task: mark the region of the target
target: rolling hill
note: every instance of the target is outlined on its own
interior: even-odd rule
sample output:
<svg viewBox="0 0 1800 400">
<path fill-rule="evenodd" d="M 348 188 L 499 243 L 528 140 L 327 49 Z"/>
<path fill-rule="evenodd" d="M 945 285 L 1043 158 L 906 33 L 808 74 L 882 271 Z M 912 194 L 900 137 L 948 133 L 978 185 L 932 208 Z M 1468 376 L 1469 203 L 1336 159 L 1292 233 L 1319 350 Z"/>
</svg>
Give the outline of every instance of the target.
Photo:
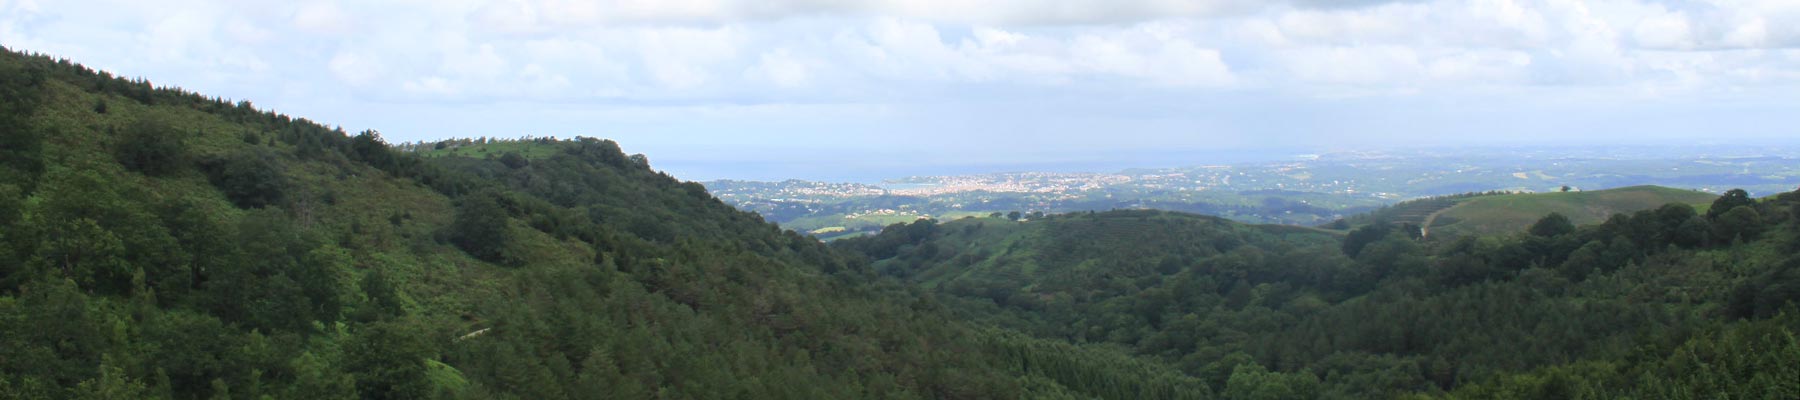
<svg viewBox="0 0 1800 400">
<path fill-rule="evenodd" d="M 1680 202 L 1611 218 L 1605 225 L 1427 242 L 1380 224 L 1357 228 L 1346 238 L 1303 227 L 1249 225 L 1209 216 L 1139 210 L 1051 215 L 1022 222 L 998 218 L 970 218 L 940 223 L 928 220 L 890 226 L 876 236 L 835 240 L 832 247 L 868 255 L 875 271 L 926 290 L 961 318 L 1047 338 L 1108 346 L 1170 364 L 1218 389 L 1225 398 L 1681 398 L 1800 395 L 1800 385 L 1782 382 L 1800 371 L 1800 341 L 1794 340 L 1800 321 L 1789 304 L 1800 300 L 1800 261 L 1790 253 L 1800 246 L 1800 194 L 1734 204 L 1730 211 L 1709 217 Z M 1493 196 L 1515 202 L 1474 205 L 1495 208 L 1525 200 L 1556 211 L 1571 204 L 1631 204 L 1629 199 L 1689 198 L 1687 194 L 1656 188 L 1636 188 L 1586 196 Z M 1709 369 L 1729 378 L 1711 378 L 1696 371 Z M 1731 353 L 1760 345 L 1772 350 Z"/>
<path fill-rule="evenodd" d="M 1612 215 L 1656 208 L 1666 204 L 1675 203 L 1693 205 L 1701 212 L 1719 195 L 1702 192 L 1654 186 L 1634 186 L 1606 190 L 1569 192 L 1504 194 L 1453 199 L 1454 204 L 1433 210 L 1422 216 L 1420 226 L 1426 226 L 1427 237 L 1435 236 L 1482 235 L 1501 233 L 1520 232 L 1547 214 L 1558 213 L 1568 217 L 1576 226 L 1600 223 Z"/>
</svg>

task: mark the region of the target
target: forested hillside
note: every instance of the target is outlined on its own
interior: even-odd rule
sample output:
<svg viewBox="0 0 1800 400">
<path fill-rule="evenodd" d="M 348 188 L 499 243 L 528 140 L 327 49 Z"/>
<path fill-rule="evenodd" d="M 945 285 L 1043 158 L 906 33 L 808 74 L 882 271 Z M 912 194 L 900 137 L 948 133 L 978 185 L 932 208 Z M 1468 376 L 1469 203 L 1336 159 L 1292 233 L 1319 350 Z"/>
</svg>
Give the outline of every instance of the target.
<svg viewBox="0 0 1800 400">
<path fill-rule="evenodd" d="M 1800 395 L 1800 318 L 1793 305 L 1800 300 L 1800 222 L 1800 194 L 1790 193 L 1758 201 L 1736 190 L 1714 201 L 1704 215 L 1684 203 L 1613 217 L 1604 223 L 1578 228 L 1562 215 L 1546 216 L 1524 233 L 1421 242 L 1417 230 L 1382 224 L 1361 227 L 1341 239 L 1304 228 L 1243 225 L 1215 218 L 1152 211 L 1059 214 L 1022 223 L 994 218 L 894 225 L 877 236 L 836 241 L 832 246 L 868 255 L 876 271 L 927 289 L 961 317 L 1060 340 L 1106 346 L 1177 366 L 1230 398 L 1386 398 L 1406 396 L 1465 398 L 1791 398 Z"/>
<path fill-rule="evenodd" d="M 1545 216 L 1524 233 L 1437 241 L 1418 241 L 1414 230 L 1376 223 L 1344 233 L 1297 227 L 1248 225 L 1188 214 L 1139 210 L 891 225 L 880 235 L 825 244 L 733 209 L 694 183 L 675 180 L 610 141 L 537 139 L 462 149 L 463 142 L 395 147 L 372 131 L 355 133 L 233 102 L 125 79 L 46 57 L 6 52 L 0 58 L 0 398 L 190 399 L 937 398 L 1187 399 L 1354 398 L 1409 396 L 1468 398 L 1800 398 L 1800 319 L 1792 303 L 1800 298 L 1800 194 L 1756 200 L 1732 191 L 1701 212 L 1679 203 L 1579 227 L 1560 215 Z"/>
<path fill-rule="evenodd" d="M 929 296 L 879 279 L 861 260 L 722 204 L 697 184 L 673 180 L 606 140 L 533 141 L 531 155 L 440 152 L 428 158 L 389 146 L 373 130 L 356 134 L 234 102 L 118 78 L 61 59 L 7 52 L 0 59 L 0 299 L 0 398 L 210 399 L 645 398 L 1208 398 L 1212 389 L 1159 363 L 958 322 Z"/>
</svg>

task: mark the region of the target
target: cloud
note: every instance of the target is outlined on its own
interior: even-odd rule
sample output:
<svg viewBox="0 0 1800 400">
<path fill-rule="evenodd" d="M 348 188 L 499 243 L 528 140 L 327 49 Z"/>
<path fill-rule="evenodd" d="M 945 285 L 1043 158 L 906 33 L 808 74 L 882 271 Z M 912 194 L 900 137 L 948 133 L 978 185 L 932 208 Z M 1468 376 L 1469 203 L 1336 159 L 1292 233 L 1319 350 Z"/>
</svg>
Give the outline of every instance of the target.
<svg viewBox="0 0 1800 400">
<path fill-rule="evenodd" d="M 805 85 L 809 77 L 808 71 L 809 67 L 805 63 L 793 56 L 787 48 L 780 48 L 762 54 L 757 64 L 745 73 L 755 79 L 760 79 L 781 87 L 796 87 Z"/>
<path fill-rule="evenodd" d="M 714 78 L 713 68 L 720 63 L 735 60 L 741 34 L 730 26 L 717 29 L 668 28 L 640 30 L 635 36 L 639 44 L 638 50 L 643 66 L 655 82 L 668 89 L 691 89 L 707 83 Z"/>
<path fill-rule="evenodd" d="M 331 57 L 327 65 L 331 73 L 338 79 L 352 86 L 361 86 L 373 83 L 382 75 L 381 66 L 369 56 L 365 56 L 354 52 L 339 52 Z"/>
<path fill-rule="evenodd" d="M 862 1 L 774 0 L 609 0 L 593 1 L 541 0 L 521 1 L 515 0 L 489 8 L 484 13 L 496 23 L 525 21 L 560 26 L 602 24 L 673 24 L 726 23 L 824 17 L 892 17 L 940 23 L 1053 25 L 1062 24 L 1109 24 L 1132 23 L 1155 19 L 1207 17 L 1240 13 L 1259 8 L 1264 2 L 1253 0 L 999 0 L 984 2 L 978 5 L 956 0 L 884 0 Z"/>
<path fill-rule="evenodd" d="M 333 0 L 313 0 L 301 4 L 291 20 L 294 26 L 307 33 L 322 35 L 339 35 L 349 33 L 352 28 L 350 18 Z"/>
<path fill-rule="evenodd" d="M 1221 86 L 1231 83 L 1234 79 L 1229 67 L 1222 59 L 1219 50 L 1204 48 L 1183 37 L 1184 29 L 1158 25 L 1149 25 L 1126 31 L 1076 37 L 1069 45 L 1070 57 L 1078 67 L 1094 73 L 1145 80 L 1149 82 L 1182 86 Z"/>
<path fill-rule="evenodd" d="M 1698 45 L 1688 18 L 1678 13 L 1667 13 L 1659 15 L 1651 16 L 1640 21 L 1633 29 L 1633 37 L 1638 45 L 1648 48 L 1685 50 L 1694 48 Z"/>
<path fill-rule="evenodd" d="M 1760 104 L 1792 104 L 1800 75 L 1800 2 L 1788 0 L 1200 0 L 996 0 L 975 5 L 953 0 L 822 1 L 818 0 L 465 0 L 380 2 L 179 0 L 178 5 L 127 1 L 71 2 L 0 0 L 0 44 L 69 57 L 92 65 L 233 98 L 246 98 L 318 119 L 394 123 L 375 110 L 402 105 L 419 108 L 511 104 L 550 104 L 611 117 L 632 114 L 679 120 L 680 111 L 650 113 L 644 110 L 729 110 L 785 121 L 810 120 L 820 110 L 880 108 L 899 132 L 958 132 L 970 128 L 1057 130 L 1105 123 L 1191 133 L 1199 126 L 1248 133 L 1270 125 L 1309 129 L 1315 126 L 1232 120 L 1282 111 L 1332 101 L 1531 104 L 1523 99 L 1579 99 L 1605 104 L 1721 99 Z M 1247 97 L 1263 107 L 1234 118 L 1211 111 Z M 485 125 L 438 120 L 416 135 L 442 135 L 445 127 Z M 473 113 L 420 113 L 436 117 L 474 119 Z M 408 138 L 407 129 L 381 126 L 395 138 Z"/>
</svg>

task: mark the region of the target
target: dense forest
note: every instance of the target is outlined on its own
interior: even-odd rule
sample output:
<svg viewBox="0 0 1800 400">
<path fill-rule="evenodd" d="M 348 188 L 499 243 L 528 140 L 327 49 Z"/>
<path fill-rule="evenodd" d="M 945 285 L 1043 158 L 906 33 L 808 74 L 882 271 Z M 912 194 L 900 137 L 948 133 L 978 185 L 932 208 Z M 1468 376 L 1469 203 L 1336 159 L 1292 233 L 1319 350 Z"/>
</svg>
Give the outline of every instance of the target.
<svg viewBox="0 0 1800 400">
<path fill-rule="evenodd" d="M 1296 227 L 1244 225 L 1217 218 L 1153 211 L 1122 211 L 1055 215 L 1025 223 L 996 218 L 973 218 L 943 223 L 928 220 L 889 227 L 881 235 L 833 242 L 834 247 L 867 255 L 879 273 L 925 288 L 962 319 L 1018 330 L 1035 336 L 1110 347 L 1175 366 L 1230 398 L 1381 398 L 1411 396 L 1462 398 L 1792 398 L 1800 395 L 1800 320 L 1793 306 L 1800 298 L 1800 222 L 1800 194 L 1790 193 L 1759 201 L 1732 190 L 1701 213 L 1681 203 L 1612 218 L 1601 225 L 1576 227 L 1561 215 L 1549 214 L 1525 232 L 1504 236 L 1420 239 L 1416 225 L 1374 224 L 1359 227 L 1340 238 L 1329 232 Z"/>
<path fill-rule="evenodd" d="M 429 157 L 391 147 L 373 130 L 356 134 L 233 102 L 110 75 L 50 57 L 6 52 L 0 64 L 0 241 L 0 398 L 261 399 L 394 398 L 1205 398 L 1213 393 L 1170 367 L 1117 354 L 955 321 L 929 296 L 879 279 L 862 260 L 714 200 L 701 186 L 651 170 L 644 156 L 625 155 L 611 140 L 541 140 L 555 152 Z"/>
<path fill-rule="evenodd" d="M 530 139 L 531 152 L 504 141 L 485 150 L 425 155 L 424 146 L 392 146 L 373 130 L 359 133 L 90 69 L 65 60 L 8 51 L 0 56 L 0 398 L 192 399 L 653 398 L 1232 399 L 1422 397 L 1497 398 L 1800 398 L 1800 321 L 1792 303 L 1800 298 L 1800 194 L 1758 200 L 1733 191 L 1702 212 L 1677 204 L 1580 228 L 1555 215 L 1514 236 L 1421 239 L 1404 227 L 1372 223 L 1341 234 L 1303 227 L 1254 226 L 1181 213 L 1137 211 L 917 222 L 829 246 L 721 203 L 698 184 L 676 180 L 604 139 Z M 433 150 L 477 144 L 449 141 Z"/>
</svg>

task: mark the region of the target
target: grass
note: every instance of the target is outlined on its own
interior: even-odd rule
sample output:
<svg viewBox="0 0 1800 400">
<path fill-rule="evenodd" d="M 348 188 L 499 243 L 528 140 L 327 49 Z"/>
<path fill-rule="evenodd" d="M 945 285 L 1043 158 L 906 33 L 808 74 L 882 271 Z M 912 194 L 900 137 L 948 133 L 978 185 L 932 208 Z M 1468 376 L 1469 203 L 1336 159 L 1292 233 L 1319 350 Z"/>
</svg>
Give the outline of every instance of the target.
<svg viewBox="0 0 1800 400">
<path fill-rule="evenodd" d="M 821 235 L 844 232 L 848 229 L 842 226 L 832 226 L 812 230 L 808 231 L 809 234 L 816 235 Z"/>
<path fill-rule="evenodd" d="M 1553 212 L 1565 215 L 1577 225 L 1598 223 L 1615 214 L 1655 208 L 1670 203 L 1690 204 L 1703 211 L 1718 195 L 1702 192 L 1655 186 L 1635 186 L 1597 191 L 1497 195 L 1463 199 L 1440 215 L 1431 230 L 1431 235 L 1473 235 L 1503 233 L 1523 231 L 1542 217 Z"/>
</svg>

